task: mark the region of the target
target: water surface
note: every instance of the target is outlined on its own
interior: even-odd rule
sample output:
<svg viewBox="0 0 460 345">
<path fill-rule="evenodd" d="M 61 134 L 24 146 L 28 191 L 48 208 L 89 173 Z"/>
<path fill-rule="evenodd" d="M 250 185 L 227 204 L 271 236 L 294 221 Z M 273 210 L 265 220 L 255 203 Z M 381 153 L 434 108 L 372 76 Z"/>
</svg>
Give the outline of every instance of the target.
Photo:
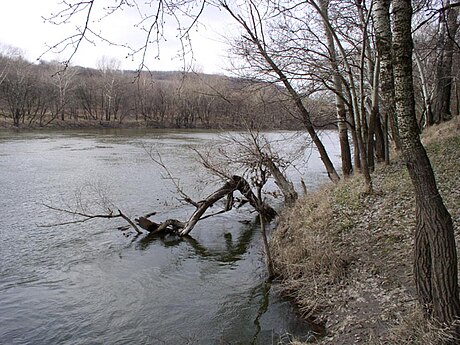
<svg viewBox="0 0 460 345">
<path fill-rule="evenodd" d="M 282 299 L 267 283 L 259 229 L 254 214 L 244 208 L 200 222 L 187 239 L 183 240 L 173 237 L 125 236 L 116 228 L 125 224 L 120 220 L 100 220 L 51 228 L 37 226 L 68 220 L 44 207 L 43 203 L 61 207 L 73 207 L 79 199 L 90 212 L 101 212 L 100 195 L 107 196 L 112 208 L 117 207 L 133 218 L 157 210 L 157 220 L 169 218 L 185 219 L 193 209 L 178 203 L 175 188 L 148 156 L 145 149 L 153 146 L 190 194 L 198 199 L 217 186 L 204 179 L 203 172 L 190 148 L 201 148 L 216 144 L 221 140 L 216 133 L 131 130 L 104 130 L 106 131 L 0 133 L 0 259 L 0 344 L 272 344 L 289 334 L 301 337 L 308 335 L 308 326 L 297 317 L 290 302 Z M 298 169 L 291 168 L 290 172 L 297 182 L 303 174 L 310 188 L 327 179 L 316 153 L 312 150 L 310 160 Z M 333 134 L 328 146 L 336 157 Z M 279 146 L 285 151 L 293 148 L 284 143 Z M 271 137 L 283 137 L 286 133 L 271 133 Z"/>
</svg>

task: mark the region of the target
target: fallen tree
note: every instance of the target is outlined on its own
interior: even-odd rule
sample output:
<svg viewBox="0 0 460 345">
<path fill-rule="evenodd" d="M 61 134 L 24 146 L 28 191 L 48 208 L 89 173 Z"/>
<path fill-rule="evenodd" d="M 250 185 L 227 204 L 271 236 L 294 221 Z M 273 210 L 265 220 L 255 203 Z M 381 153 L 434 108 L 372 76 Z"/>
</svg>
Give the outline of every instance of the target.
<svg viewBox="0 0 460 345">
<path fill-rule="evenodd" d="M 276 211 L 252 191 L 251 187 L 245 178 L 240 176 L 234 175 L 221 187 L 209 195 L 203 200 L 196 202 L 189 198 L 185 201 L 197 207 L 187 221 L 182 221 L 175 219 L 168 219 L 162 222 L 158 223 L 149 219 L 151 216 L 156 215 L 156 212 L 132 220 L 119 210 L 115 212 L 108 207 L 106 214 L 93 214 L 45 205 L 47 207 L 55 211 L 73 215 L 77 219 L 61 223 L 45 225 L 46 227 L 64 225 L 74 223 L 80 223 L 99 218 L 111 219 L 112 218 L 122 218 L 128 222 L 129 226 L 119 228 L 122 230 L 126 230 L 132 227 L 138 235 L 142 233 L 139 227 L 151 234 L 169 233 L 181 236 L 188 235 L 194 228 L 199 221 L 213 216 L 227 212 L 234 208 L 238 199 L 234 198 L 234 192 L 238 191 L 244 198 L 240 204 L 248 203 L 265 219 L 273 219 L 276 215 Z M 214 205 L 218 201 L 226 197 L 227 199 L 223 209 L 212 214 L 205 215 L 206 211 Z"/>
<path fill-rule="evenodd" d="M 105 195 L 105 189 L 91 184 L 82 188 L 77 194 L 76 207 L 59 208 L 47 205 L 48 208 L 74 217 L 74 219 L 60 223 L 45 225 L 47 227 L 86 222 L 95 219 L 123 218 L 129 225 L 117 228 L 123 231 L 125 236 L 131 235 L 130 228 L 135 229 L 135 237 L 144 234 L 171 234 L 181 237 L 189 235 L 199 221 L 224 213 L 248 203 L 258 214 L 266 254 L 268 273 L 271 278 L 274 274 L 268 243 L 267 225 L 277 214 L 275 210 L 265 202 L 263 188 L 271 177 L 284 197 L 285 205 L 292 205 L 298 196 L 293 185 L 285 175 L 286 169 L 291 163 L 273 150 L 269 141 L 265 136 L 256 131 L 248 130 L 248 135 L 236 137 L 232 136 L 224 144 L 216 146 L 204 153 L 197 150 L 198 160 L 205 169 L 222 181 L 223 185 L 200 201 L 195 201 L 185 193 L 180 183 L 180 179 L 174 176 L 163 161 L 161 155 L 152 148 L 146 150 L 153 162 L 163 170 L 164 174 L 163 178 L 169 180 L 174 186 L 181 202 L 191 205 L 195 208 L 187 220 L 169 219 L 160 222 L 149 219 L 155 212 L 133 219 L 129 217 L 111 202 Z M 226 199 L 220 210 L 212 212 L 207 211 L 224 198 Z M 103 213 L 93 213 L 96 205 Z M 238 171 L 240 175 L 233 175 L 230 171 Z M 84 192 L 88 192 L 93 194 L 83 196 Z M 233 196 L 238 191 L 241 197 Z"/>
<path fill-rule="evenodd" d="M 270 219 L 276 216 L 276 211 L 253 193 L 249 183 L 241 176 L 234 175 L 220 188 L 211 194 L 204 200 L 194 203 L 196 209 L 187 222 L 183 222 L 173 219 L 169 219 L 161 223 L 156 223 L 150 220 L 146 217 L 142 217 L 135 219 L 137 224 L 142 228 L 150 233 L 171 232 L 178 234 L 182 236 L 189 234 L 193 229 L 199 220 L 218 214 L 226 212 L 233 208 L 235 202 L 233 196 L 234 191 L 239 191 L 256 211 L 263 216 Z M 211 215 L 204 216 L 205 212 L 219 200 L 227 196 L 227 201 L 224 208 L 220 211 Z"/>
</svg>

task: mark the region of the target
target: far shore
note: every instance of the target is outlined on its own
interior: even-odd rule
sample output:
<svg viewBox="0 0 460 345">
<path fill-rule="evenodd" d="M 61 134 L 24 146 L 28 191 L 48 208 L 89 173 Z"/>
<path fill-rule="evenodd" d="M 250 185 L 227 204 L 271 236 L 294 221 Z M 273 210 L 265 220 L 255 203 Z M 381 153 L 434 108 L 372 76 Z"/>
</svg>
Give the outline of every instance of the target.
<svg viewBox="0 0 460 345">
<path fill-rule="evenodd" d="M 203 124 L 199 124 L 190 126 L 178 126 L 174 124 L 161 124 L 155 121 L 142 121 L 144 120 L 134 121 L 130 120 L 121 122 L 117 121 L 89 120 L 84 119 L 76 121 L 72 120 L 65 121 L 59 120 L 55 120 L 45 125 L 41 125 L 37 123 L 29 124 L 25 123 L 15 127 L 10 119 L 0 119 L 0 130 L 22 131 L 37 130 L 65 130 L 88 129 L 129 129 L 133 128 L 160 129 L 209 130 L 242 130 L 246 129 L 243 125 L 239 126 L 231 126 L 227 125 L 223 126 L 215 126 Z M 258 128 L 261 130 L 298 130 L 299 126 L 290 125 L 279 128 L 275 128 L 265 125 Z M 331 127 L 325 129 L 335 129 Z"/>
<path fill-rule="evenodd" d="M 178 126 L 172 123 L 162 124 L 156 121 L 133 120 L 119 121 L 89 120 L 85 119 L 73 120 L 64 120 L 56 119 L 46 124 L 32 123 L 33 124 L 22 123 L 17 127 L 13 125 L 13 121 L 8 118 L 0 118 L 0 131 L 6 130 L 13 131 L 55 130 L 101 129 L 165 129 L 176 130 L 180 129 L 185 130 L 243 130 L 247 129 L 243 124 L 240 126 L 235 125 L 233 126 L 229 125 L 217 126 L 203 124 L 199 124 L 188 126 Z M 251 130 L 295 130 L 297 131 L 302 127 L 293 123 L 285 126 L 274 128 L 266 124 L 261 126 L 255 125 Z M 330 130 L 336 128 L 332 126 L 321 126 L 317 129 L 325 129 Z"/>
</svg>

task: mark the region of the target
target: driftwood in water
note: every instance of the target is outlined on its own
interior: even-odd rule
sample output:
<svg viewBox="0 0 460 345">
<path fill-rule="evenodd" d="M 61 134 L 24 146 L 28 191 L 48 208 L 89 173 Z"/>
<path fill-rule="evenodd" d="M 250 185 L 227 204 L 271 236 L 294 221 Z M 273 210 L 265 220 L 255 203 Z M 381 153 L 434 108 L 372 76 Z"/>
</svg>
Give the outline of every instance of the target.
<svg viewBox="0 0 460 345">
<path fill-rule="evenodd" d="M 211 194 L 205 199 L 194 204 L 196 209 L 187 222 L 183 222 L 173 219 L 169 219 L 161 223 L 157 223 L 150 220 L 145 217 L 141 217 L 136 220 L 137 224 L 142 228 L 152 233 L 169 232 L 175 233 L 181 236 L 189 234 L 193 229 L 199 220 L 204 219 L 203 214 L 219 200 L 225 197 L 228 198 L 225 208 L 217 213 L 222 213 L 230 210 L 233 205 L 233 192 L 238 191 L 247 199 L 250 204 L 254 208 L 267 219 L 271 219 L 276 215 L 276 211 L 257 197 L 253 192 L 248 182 L 243 177 L 234 175 L 220 188 Z"/>
<path fill-rule="evenodd" d="M 145 230 L 151 233 L 172 232 L 177 232 L 185 227 L 185 223 L 174 219 L 169 219 L 161 223 L 157 223 L 152 221 L 145 217 L 140 217 L 135 219 L 138 225 Z"/>
<path fill-rule="evenodd" d="M 250 185 L 243 177 L 234 175 L 223 186 L 211 194 L 205 199 L 198 202 L 193 201 L 187 195 L 185 200 L 196 208 L 190 218 L 185 222 L 174 219 L 169 219 L 160 223 L 147 219 L 156 213 L 151 213 L 142 217 L 135 219 L 135 222 L 119 210 L 115 213 L 111 208 L 107 208 L 107 213 L 103 214 L 92 214 L 81 211 L 66 209 L 45 205 L 48 208 L 62 213 L 71 215 L 76 218 L 71 220 L 59 223 L 53 224 L 42 225 L 42 227 L 51 227 L 72 224 L 81 223 L 100 218 L 106 219 L 117 218 L 122 218 L 128 222 L 129 227 L 120 227 L 119 229 L 124 231 L 131 227 L 136 231 L 138 235 L 142 233 L 141 228 L 153 234 L 160 233 L 172 233 L 184 236 L 190 233 L 199 221 L 231 210 L 236 202 L 232 194 L 237 190 L 243 195 L 246 200 L 241 202 L 241 206 L 244 202 L 248 202 L 264 219 L 273 219 L 276 215 L 276 211 L 270 206 L 263 202 L 261 194 L 259 189 L 257 196 L 253 193 Z M 218 201 L 227 196 L 227 200 L 223 209 L 213 214 L 205 215 L 206 211 Z"/>
</svg>

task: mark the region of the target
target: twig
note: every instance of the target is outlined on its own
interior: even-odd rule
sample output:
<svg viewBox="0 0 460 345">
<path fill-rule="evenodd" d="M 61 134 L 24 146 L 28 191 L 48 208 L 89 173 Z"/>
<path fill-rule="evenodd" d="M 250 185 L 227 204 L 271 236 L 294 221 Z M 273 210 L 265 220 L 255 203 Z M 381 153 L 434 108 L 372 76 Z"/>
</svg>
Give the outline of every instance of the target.
<svg viewBox="0 0 460 345">
<path fill-rule="evenodd" d="M 84 219 L 79 219 L 57 223 L 50 224 L 38 225 L 38 227 L 47 228 L 60 226 L 72 224 L 77 224 L 87 222 L 87 221 L 99 218 L 103 219 L 122 218 L 130 224 L 135 230 L 139 234 L 143 233 L 135 224 L 131 219 L 124 214 L 118 209 L 118 213 L 114 214 L 112 210 L 108 209 L 109 213 L 107 214 L 92 214 L 60 208 L 45 204 L 42 204 L 46 207 L 54 211 L 57 211 L 62 213 L 69 214 L 75 216 L 81 217 Z"/>
<path fill-rule="evenodd" d="M 196 207 L 199 207 L 199 203 L 193 200 L 189 195 L 184 192 L 179 182 L 180 180 L 172 175 L 172 174 L 169 169 L 163 161 L 161 156 L 159 152 L 155 152 L 158 157 L 158 158 L 154 156 L 153 147 L 151 147 L 149 151 L 145 146 L 144 148 L 153 162 L 160 166 L 164 171 L 166 174 L 168 179 L 173 183 L 175 187 L 177 192 L 181 195 L 183 201 L 192 205 Z"/>
</svg>

